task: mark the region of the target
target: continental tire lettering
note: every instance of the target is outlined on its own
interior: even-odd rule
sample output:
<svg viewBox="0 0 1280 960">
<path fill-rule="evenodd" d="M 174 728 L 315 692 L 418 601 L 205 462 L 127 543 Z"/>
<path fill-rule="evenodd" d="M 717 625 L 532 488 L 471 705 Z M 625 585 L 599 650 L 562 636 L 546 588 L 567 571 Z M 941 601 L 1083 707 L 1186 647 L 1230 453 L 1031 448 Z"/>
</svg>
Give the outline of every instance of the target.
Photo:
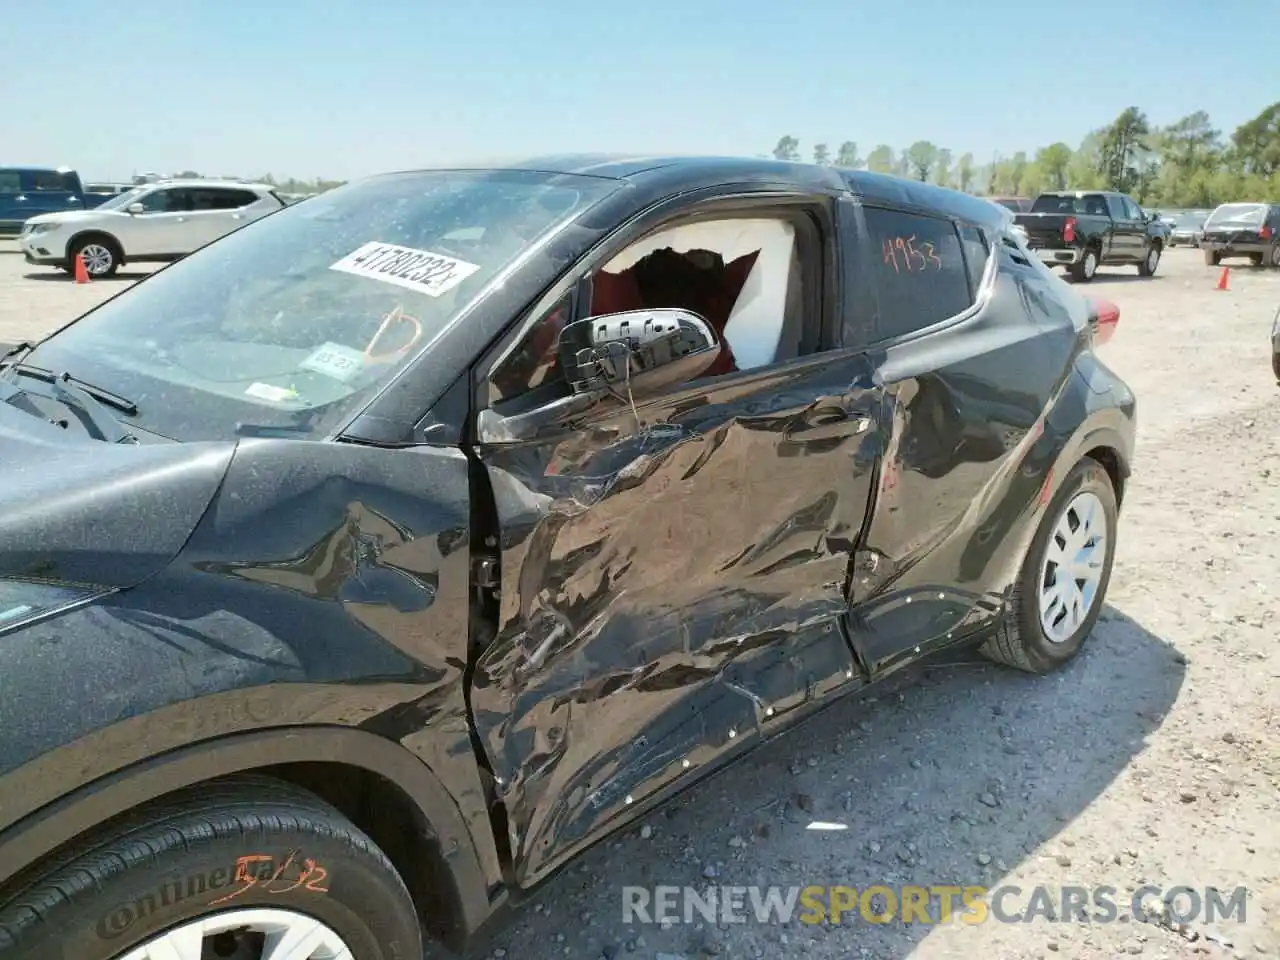
<svg viewBox="0 0 1280 960">
<path fill-rule="evenodd" d="M 113 940 L 126 933 L 139 923 L 154 915 L 161 910 L 192 899 L 203 899 L 210 893 L 226 888 L 231 882 L 235 872 L 232 868 L 220 867 L 208 871 L 166 881 L 158 888 L 139 897 L 131 902 L 119 905 L 106 913 L 96 922 L 95 931 L 102 940 Z"/>
</svg>

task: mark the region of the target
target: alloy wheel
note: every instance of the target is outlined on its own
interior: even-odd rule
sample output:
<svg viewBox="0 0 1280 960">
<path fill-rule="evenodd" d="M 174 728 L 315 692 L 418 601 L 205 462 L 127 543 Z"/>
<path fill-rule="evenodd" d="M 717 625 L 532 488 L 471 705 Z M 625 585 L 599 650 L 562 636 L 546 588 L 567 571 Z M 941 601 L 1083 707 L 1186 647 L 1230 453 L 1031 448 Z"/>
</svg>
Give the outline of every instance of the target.
<svg viewBox="0 0 1280 960">
<path fill-rule="evenodd" d="M 353 960 L 352 953 L 338 934 L 316 919 L 293 911 L 277 909 L 241 909 L 197 919 L 172 929 L 125 953 L 117 960 Z"/>
<path fill-rule="evenodd" d="M 1084 260 L 1084 276 L 1087 278 L 1092 278 L 1096 272 L 1097 266 L 1097 255 L 1092 251 L 1087 251 Z"/>
<path fill-rule="evenodd" d="M 102 244 L 91 243 L 86 245 L 81 249 L 80 254 L 84 262 L 86 270 L 90 275 L 101 275 L 110 270 L 114 259 L 111 251 Z"/>
<path fill-rule="evenodd" d="M 1105 564 L 1107 545 L 1107 514 L 1098 495 L 1085 491 L 1074 497 L 1059 516 L 1047 545 L 1041 572 L 1038 608 L 1041 625 L 1048 641 L 1062 644 L 1072 637 L 1089 616 L 1098 599 Z"/>
<path fill-rule="evenodd" d="M 1150 274 L 1156 272 L 1160 257 L 1160 251 L 1158 247 L 1152 246 L 1147 255 L 1147 269 Z"/>
</svg>

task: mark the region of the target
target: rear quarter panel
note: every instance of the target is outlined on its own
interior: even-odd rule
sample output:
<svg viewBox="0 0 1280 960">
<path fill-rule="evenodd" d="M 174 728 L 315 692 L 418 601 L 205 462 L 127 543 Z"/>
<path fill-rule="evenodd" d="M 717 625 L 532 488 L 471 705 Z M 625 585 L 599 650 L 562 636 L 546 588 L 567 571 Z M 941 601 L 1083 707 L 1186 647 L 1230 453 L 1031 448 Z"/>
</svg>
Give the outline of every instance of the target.
<svg viewBox="0 0 1280 960">
<path fill-rule="evenodd" d="M 863 655 L 874 674 L 890 669 L 928 647 L 978 632 L 997 621 L 1044 511 L 1044 495 L 1093 444 L 1118 447 L 1126 462 L 1132 451 L 1133 399 L 1126 386 L 1093 355 L 1085 302 L 1070 286 L 1039 265 L 1003 248 L 993 289 L 979 315 L 888 350 L 879 370 L 886 387 L 886 446 L 875 504 L 852 581 Z"/>
</svg>

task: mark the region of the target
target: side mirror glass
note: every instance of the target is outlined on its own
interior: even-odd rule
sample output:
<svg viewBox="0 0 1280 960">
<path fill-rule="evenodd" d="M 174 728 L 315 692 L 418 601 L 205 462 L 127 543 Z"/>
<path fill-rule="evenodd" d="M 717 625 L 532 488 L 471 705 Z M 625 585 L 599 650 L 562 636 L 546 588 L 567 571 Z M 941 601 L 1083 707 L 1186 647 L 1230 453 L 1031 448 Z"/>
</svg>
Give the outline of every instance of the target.
<svg viewBox="0 0 1280 960">
<path fill-rule="evenodd" d="M 575 395 L 601 391 L 628 391 L 633 399 L 648 395 L 670 386 L 695 379 L 710 367 L 721 354 L 722 342 L 708 321 L 691 311 L 677 308 L 663 308 L 622 312 L 592 317 L 567 325 L 561 333 L 558 345 L 561 367 Z"/>
<path fill-rule="evenodd" d="M 503 443 L 528 439 L 564 420 L 582 414 L 608 395 L 638 400 L 671 386 L 691 381 L 706 372 L 721 354 L 723 344 L 713 328 L 703 317 L 684 309 L 664 308 L 600 315 L 564 326 L 556 346 L 562 371 L 571 391 L 568 395 L 525 412 L 502 416 L 490 408 L 480 411 L 477 424 L 480 443 Z"/>
<path fill-rule="evenodd" d="M 141 202 L 133 202 L 126 209 L 129 214 L 136 215 L 144 213 L 146 208 Z"/>
</svg>

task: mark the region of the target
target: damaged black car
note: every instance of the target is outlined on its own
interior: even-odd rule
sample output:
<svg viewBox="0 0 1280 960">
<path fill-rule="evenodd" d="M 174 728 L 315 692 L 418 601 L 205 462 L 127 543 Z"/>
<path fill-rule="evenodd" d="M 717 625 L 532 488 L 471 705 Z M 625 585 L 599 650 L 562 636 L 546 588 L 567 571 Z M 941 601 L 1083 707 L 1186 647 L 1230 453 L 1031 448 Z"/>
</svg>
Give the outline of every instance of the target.
<svg viewBox="0 0 1280 960">
<path fill-rule="evenodd" d="M 341 187 L 243 228 L 138 283 L 38 343 L 8 345 L 0 377 L 0 954 L 51 960 L 195 958 L 418 960 L 426 937 L 459 949 L 502 904 L 517 901 L 579 852 L 828 703 L 945 647 L 971 644 L 1011 667 L 1043 674 L 1071 660 L 1092 631 L 1106 595 L 1134 442 L 1135 397 L 1098 355 L 1119 312 L 1079 295 L 1028 253 L 1003 207 L 953 191 L 859 171 L 760 160 L 549 157 L 501 169 L 441 169 L 383 175 Z"/>
</svg>

